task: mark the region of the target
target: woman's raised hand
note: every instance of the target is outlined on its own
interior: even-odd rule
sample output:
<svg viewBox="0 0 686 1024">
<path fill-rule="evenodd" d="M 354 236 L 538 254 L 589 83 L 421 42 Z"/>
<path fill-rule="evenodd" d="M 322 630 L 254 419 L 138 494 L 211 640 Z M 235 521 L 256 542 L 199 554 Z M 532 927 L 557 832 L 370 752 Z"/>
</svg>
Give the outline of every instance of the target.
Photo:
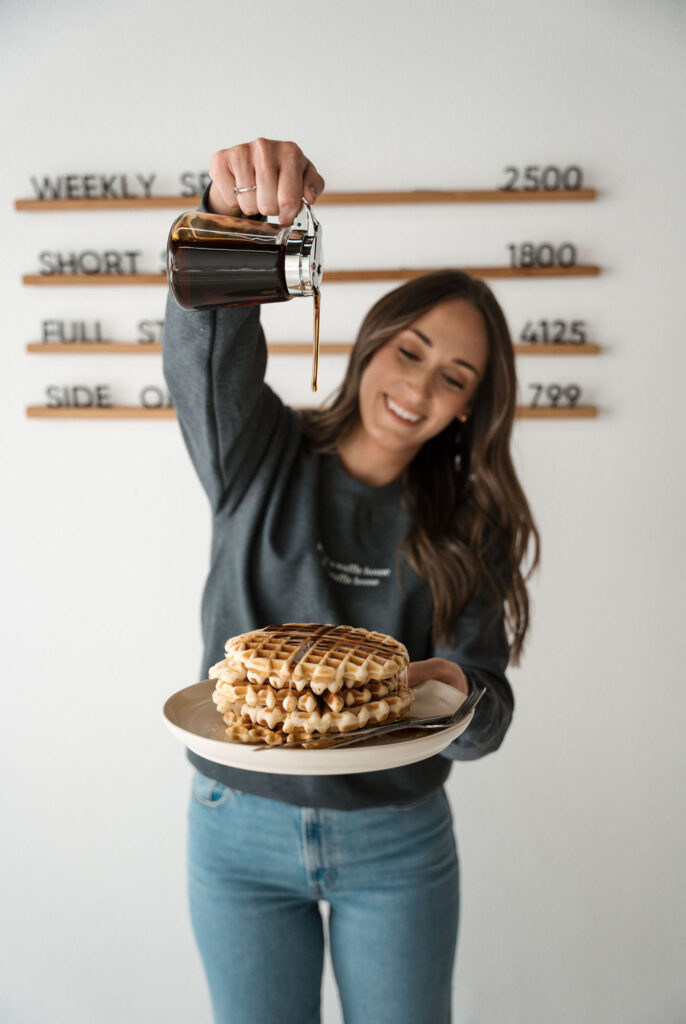
<svg viewBox="0 0 686 1024">
<path fill-rule="evenodd" d="M 212 212 L 236 216 L 262 214 L 268 216 L 278 216 L 280 224 L 285 225 L 293 222 L 300 208 L 302 197 L 313 203 L 325 188 L 325 182 L 314 166 L 295 143 L 258 138 L 254 142 L 241 144 L 216 152 L 209 163 L 212 182 L 209 194 L 209 204 Z M 235 195 L 234 188 L 244 189 L 256 185 L 256 189 Z"/>
</svg>

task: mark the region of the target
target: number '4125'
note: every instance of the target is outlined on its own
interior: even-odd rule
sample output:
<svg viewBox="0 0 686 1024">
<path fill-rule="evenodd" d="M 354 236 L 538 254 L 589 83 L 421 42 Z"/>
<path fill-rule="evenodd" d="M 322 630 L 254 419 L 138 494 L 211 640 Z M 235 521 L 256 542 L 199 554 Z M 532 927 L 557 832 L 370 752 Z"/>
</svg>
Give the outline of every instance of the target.
<svg viewBox="0 0 686 1024">
<path fill-rule="evenodd" d="M 520 334 L 520 341 L 530 343 L 562 343 L 566 342 L 585 343 L 587 339 L 586 330 L 586 322 L 582 320 L 568 322 L 563 320 L 555 320 L 551 321 L 544 319 L 535 322 L 527 321 Z"/>
</svg>

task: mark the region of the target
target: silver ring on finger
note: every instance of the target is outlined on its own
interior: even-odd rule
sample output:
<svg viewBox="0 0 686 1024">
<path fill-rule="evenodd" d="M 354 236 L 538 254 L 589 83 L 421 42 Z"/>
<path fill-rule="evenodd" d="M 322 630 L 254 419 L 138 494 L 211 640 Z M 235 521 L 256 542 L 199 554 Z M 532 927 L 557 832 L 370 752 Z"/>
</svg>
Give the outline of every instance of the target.
<svg viewBox="0 0 686 1024">
<path fill-rule="evenodd" d="M 233 187 L 233 194 L 237 196 L 238 194 L 252 191 L 256 190 L 257 186 L 256 184 L 251 186 L 243 188 Z"/>
</svg>

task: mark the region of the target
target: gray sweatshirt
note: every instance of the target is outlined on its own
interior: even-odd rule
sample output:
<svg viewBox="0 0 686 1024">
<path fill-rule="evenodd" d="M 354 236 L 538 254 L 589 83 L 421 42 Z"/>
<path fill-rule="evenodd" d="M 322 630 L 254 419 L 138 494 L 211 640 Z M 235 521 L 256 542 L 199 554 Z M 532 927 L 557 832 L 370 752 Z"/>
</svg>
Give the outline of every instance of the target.
<svg viewBox="0 0 686 1024">
<path fill-rule="evenodd" d="M 334 776 L 291 776 L 232 769 L 188 753 L 198 770 L 234 789 L 302 806 L 354 809 L 415 801 L 440 786 L 449 774 L 452 760 L 473 760 L 498 748 L 511 721 L 514 697 L 504 673 L 509 657 L 502 607 L 493 605 L 483 592 L 475 594 L 455 624 L 449 647 L 431 644 L 432 601 L 429 587 L 396 552 L 408 528 L 400 480 L 383 487 L 370 487 L 350 477 L 335 454 L 314 454 L 304 440 L 297 415 L 264 382 L 267 354 L 257 306 L 206 313 L 182 311 L 169 296 L 162 344 L 164 373 L 178 415 L 182 435 L 210 503 L 212 526 L 210 568 L 202 601 L 202 628 L 205 648 L 199 678 L 206 678 L 210 666 L 223 658 L 225 641 L 231 636 L 269 624 L 300 621 L 360 626 L 393 635 L 407 646 L 412 662 L 435 656 L 452 660 L 464 669 L 471 684 L 488 687 L 469 728 L 440 755 L 399 768 Z"/>
</svg>

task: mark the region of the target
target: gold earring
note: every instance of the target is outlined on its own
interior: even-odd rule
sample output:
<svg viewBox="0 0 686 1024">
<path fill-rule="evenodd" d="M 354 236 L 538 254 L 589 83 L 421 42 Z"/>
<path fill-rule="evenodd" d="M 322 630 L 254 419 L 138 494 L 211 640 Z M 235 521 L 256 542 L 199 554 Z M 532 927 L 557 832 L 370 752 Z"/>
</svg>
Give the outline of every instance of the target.
<svg viewBox="0 0 686 1024">
<path fill-rule="evenodd" d="M 464 415 L 460 417 L 459 416 L 460 422 L 464 423 L 467 422 L 468 416 L 466 415 Z"/>
</svg>

